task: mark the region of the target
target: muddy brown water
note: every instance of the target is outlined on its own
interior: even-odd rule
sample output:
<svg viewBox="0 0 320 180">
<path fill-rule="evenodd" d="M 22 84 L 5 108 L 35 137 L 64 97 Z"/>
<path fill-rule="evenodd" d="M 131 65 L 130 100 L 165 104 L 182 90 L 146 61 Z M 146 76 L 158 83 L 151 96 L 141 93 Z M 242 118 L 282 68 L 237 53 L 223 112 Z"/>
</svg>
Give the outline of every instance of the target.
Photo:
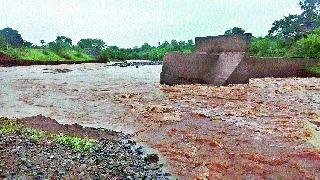
<svg viewBox="0 0 320 180">
<path fill-rule="evenodd" d="M 131 125 L 126 121 L 133 121 L 134 117 L 124 106 L 117 101 L 117 95 L 129 92 L 137 92 L 152 91 L 159 94 L 160 90 L 155 90 L 158 85 L 161 66 L 142 66 L 138 68 L 134 67 L 107 67 L 103 64 L 81 64 L 79 65 L 38 66 L 0 68 L 0 82 L 1 86 L 0 97 L 0 115 L 10 117 L 20 117 L 33 116 L 39 114 L 56 119 L 61 123 L 78 123 L 85 126 L 96 127 L 101 127 L 129 133 L 135 132 L 135 127 Z"/>
<path fill-rule="evenodd" d="M 55 119 L 61 123 L 73 124 L 78 123 L 85 126 L 106 128 L 127 133 L 134 134 L 138 142 L 146 144 L 160 152 L 167 161 L 172 173 L 183 179 L 204 178 L 212 179 L 223 178 L 250 178 L 293 179 L 319 178 L 320 170 L 319 134 L 320 129 L 317 125 L 320 121 L 319 117 L 320 105 L 320 79 L 315 78 L 303 79 L 292 78 L 288 79 L 278 79 L 268 78 L 251 80 L 249 85 L 235 85 L 227 87 L 219 87 L 199 85 L 190 85 L 170 87 L 158 85 L 161 66 L 125 67 L 109 67 L 99 64 L 83 64 L 77 65 L 39 66 L 0 68 L 0 116 L 15 117 L 23 117 L 41 114 Z"/>
</svg>

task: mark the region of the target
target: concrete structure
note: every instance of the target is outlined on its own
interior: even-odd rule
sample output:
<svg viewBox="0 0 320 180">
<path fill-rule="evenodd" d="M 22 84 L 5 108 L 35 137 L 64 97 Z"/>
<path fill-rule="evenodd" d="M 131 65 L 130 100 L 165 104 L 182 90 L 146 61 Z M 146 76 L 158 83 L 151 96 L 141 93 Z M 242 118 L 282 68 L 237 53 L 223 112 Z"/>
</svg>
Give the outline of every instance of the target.
<svg viewBox="0 0 320 180">
<path fill-rule="evenodd" d="M 316 60 L 298 59 L 272 58 L 259 58 L 249 57 L 246 51 L 250 42 L 251 34 L 245 34 L 245 36 L 212 36 L 208 37 L 196 38 L 196 49 L 194 53 L 189 54 L 185 54 L 177 52 L 171 53 L 167 53 L 164 58 L 161 76 L 161 83 L 170 85 L 181 84 L 191 84 L 191 83 L 220 85 L 237 84 L 247 83 L 250 78 L 277 77 L 309 77 L 313 76 L 305 70 L 306 66 L 320 62 Z"/>
</svg>

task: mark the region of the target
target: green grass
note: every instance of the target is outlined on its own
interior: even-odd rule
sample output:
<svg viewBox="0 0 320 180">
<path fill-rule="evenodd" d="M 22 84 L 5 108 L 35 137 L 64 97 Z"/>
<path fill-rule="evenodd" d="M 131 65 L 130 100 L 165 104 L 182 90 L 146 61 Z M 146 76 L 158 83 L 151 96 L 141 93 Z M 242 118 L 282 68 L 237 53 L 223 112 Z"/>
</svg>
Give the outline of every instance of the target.
<svg viewBox="0 0 320 180">
<path fill-rule="evenodd" d="M 61 52 L 60 51 L 59 55 L 66 60 L 82 61 L 86 60 L 90 60 L 95 59 L 89 55 L 88 55 L 84 53 L 73 50 L 66 50 Z"/>
<path fill-rule="evenodd" d="M 308 66 L 306 69 L 307 71 L 313 74 L 317 77 L 320 77 L 320 64 L 316 65 Z"/>
<path fill-rule="evenodd" d="M 65 145 L 71 148 L 76 151 L 84 152 L 93 149 L 96 143 L 96 140 L 87 138 L 85 138 L 74 136 L 63 134 L 55 134 L 48 132 L 44 131 L 40 131 L 36 129 L 32 128 L 26 127 L 22 124 L 17 122 L 17 121 L 6 118 L 1 117 L 0 120 L 0 134 L 22 134 L 31 139 L 35 141 L 47 140 L 57 142 L 57 143 Z"/>
<path fill-rule="evenodd" d="M 21 49 L 14 48 L 10 48 L 5 50 L 1 50 L 1 52 L 10 56 L 14 58 L 26 60 L 48 61 L 60 61 L 65 60 L 80 61 L 93 60 L 94 58 L 89 55 L 82 52 L 71 49 L 69 50 L 65 50 L 58 53 L 55 52 L 49 49 L 45 49 L 27 48 L 19 48 Z"/>
<path fill-rule="evenodd" d="M 56 135 L 54 138 L 55 141 L 61 144 L 67 145 L 68 146 L 75 150 L 80 151 L 86 151 L 91 150 L 94 146 L 95 142 L 96 141 L 91 139 L 85 138 L 80 138 L 75 136 L 61 135 Z"/>
<path fill-rule="evenodd" d="M 17 123 L 13 121 L 9 121 L 9 120 L 5 118 L 1 118 L 0 120 L 3 122 L 0 124 L 0 133 L 12 133 L 16 132 L 17 128 L 18 130 L 18 125 Z"/>
</svg>

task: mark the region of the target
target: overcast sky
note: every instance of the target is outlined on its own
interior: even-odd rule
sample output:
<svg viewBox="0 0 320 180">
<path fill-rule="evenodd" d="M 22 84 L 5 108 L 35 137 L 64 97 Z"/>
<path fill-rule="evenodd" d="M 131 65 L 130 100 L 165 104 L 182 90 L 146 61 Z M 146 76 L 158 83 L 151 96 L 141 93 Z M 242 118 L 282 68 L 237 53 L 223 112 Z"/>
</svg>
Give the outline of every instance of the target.
<svg viewBox="0 0 320 180">
<path fill-rule="evenodd" d="M 82 38 L 101 38 L 109 45 L 116 45 L 120 47 L 127 47 L 140 46 L 145 42 L 154 45 L 165 40 L 173 40 L 171 39 L 184 40 L 193 39 L 198 36 L 218 35 L 223 34 L 226 29 L 236 26 L 241 27 L 257 36 L 266 35 L 273 21 L 289 14 L 294 14 L 300 12 L 298 4 L 298 0 L 0 0 L 0 29 L 7 27 L 11 27 L 18 30 L 22 35 L 24 39 L 39 44 L 39 40 L 53 41 L 57 35 L 64 35 L 72 38 L 75 43 Z"/>
</svg>

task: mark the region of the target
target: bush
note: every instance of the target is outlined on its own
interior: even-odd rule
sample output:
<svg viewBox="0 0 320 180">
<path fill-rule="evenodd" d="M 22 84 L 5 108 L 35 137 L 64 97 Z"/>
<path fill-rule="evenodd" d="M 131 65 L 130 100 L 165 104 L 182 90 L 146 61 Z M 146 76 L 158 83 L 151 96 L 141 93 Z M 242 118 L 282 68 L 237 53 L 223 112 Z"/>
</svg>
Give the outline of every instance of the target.
<svg viewBox="0 0 320 180">
<path fill-rule="evenodd" d="M 320 64 L 316 65 L 313 65 L 306 67 L 306 70 L 311 73 L 315 75 L 315 76 L 320 78 Z"/>
<path fill-rule="evenodd" d="M 309 34 L 306 38 L 303 38 L 295 43 L 293 47 L 293 54 L 296 54 L 294 55 L 299 56 L 307 58 L 320 58 L 320 33 L 318 34 L 311 33 L 313 34 Z"/>
<path fill-rule="evenodd" d="M 49 56 L 51 52 L 52 51 L 47 50 L 49 49 L 44 49 L 43 52 L 44 55 Z"/>
<path fill-rule="evenodd" d="M 60 52 L 59 50 L 57 54 L 61 57 L 67 60 L 72 60 L 72 56 L 69 52 L 65 50 L 61 50 Z"/>
<path fill-rule="evenodd" d="M 4 36 L 0 34 L 0 49 L 6 49 L 7 45 L 7 42 L 5 37 Z"/>
<path fill-rule="evenodd" d="M 259 37 L 261 38 L 253 38 L 249 48 L 249 52 L 251 56 L 262 57 L 282 57 L 287 55 L 287 50 L 285 45 L 285 41 L 281 39 L 274 39 L 267 37 L 263 37 L 265 38 Z"/>
<path fill-rule="evenodd" d="M 79 52 L 78 52 L 74 55 L 79 58 L 83 58 L 84 57 L 83 53 Z"/>
</svg>

